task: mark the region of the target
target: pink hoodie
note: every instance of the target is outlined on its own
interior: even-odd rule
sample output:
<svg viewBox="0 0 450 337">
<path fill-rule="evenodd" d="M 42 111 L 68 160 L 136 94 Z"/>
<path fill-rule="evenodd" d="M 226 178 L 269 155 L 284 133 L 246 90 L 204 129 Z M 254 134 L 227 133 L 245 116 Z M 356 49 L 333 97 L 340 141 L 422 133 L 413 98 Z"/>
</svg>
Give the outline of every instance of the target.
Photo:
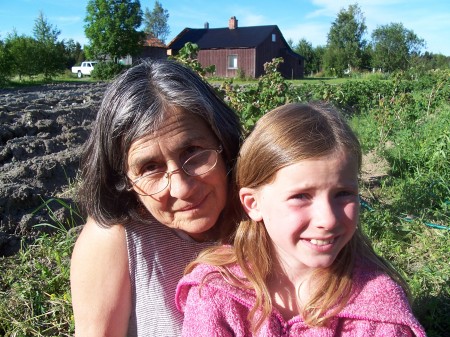
<svg viewBox="0 0 450 337">
<path fill-rule="evenodd" d="M 422 337 L 426 336 L 424 329 L 413 315 L 403 290 L 388 276 L 375 271 L 367 266 L 359 266 L 354 269 L 354 285 L 351 298 L 341 312 L 332 319 L 329 326 L 321 328 L 310 328 L 305 324 L 300 316 L 294 317 L 287 322 L 275 308 L 272 313 L 255 336 L 299 336 L 330 337 L 334 336 L 351 337 L 386 336 L 411 336 Z M 200 265 L 180 280 L 176 293 L 176 307 L 185 314 L 182 333 L 183 337 L 199 337 L 234 336 L 238 337 L 251 336 L 250 326 L 246 318 L 255 300 L 254 291 L 233 286 L 226 282 L 220 274 L 216 273 L 204 284 L 200 287 L 203 278 L 208 274 L 217 270 L 214 266 Z M 242 276 L 239 267 L 232 268 L 238 276 Z"/>
</svg>

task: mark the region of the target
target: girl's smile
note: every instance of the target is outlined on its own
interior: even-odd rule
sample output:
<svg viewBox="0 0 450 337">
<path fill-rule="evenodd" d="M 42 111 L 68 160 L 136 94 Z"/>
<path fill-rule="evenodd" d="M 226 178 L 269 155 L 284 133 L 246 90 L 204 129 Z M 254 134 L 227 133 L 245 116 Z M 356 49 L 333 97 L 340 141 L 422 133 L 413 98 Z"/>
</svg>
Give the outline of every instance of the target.
<svg viewBox="0 0 450 337">
<path fill-rule="evenodd" d="M 241 201 L 244 195 L 251 198 L 246 201 L 249 206 L 248 213 L 253 220 L 262 221 L 271 239 L 272 245 L 282 268 L 287 272 L 294 270 L 297 275 L 300 269 L 305 271 L 315 268 L 325 268 L 330 266 L 334 261 L 339 253 L 352 237 L 355 231 L 359 216 L 358 177 L 358 163 L 343 152 L 339 151 L 328 156 L 319 158 L 303 160 L 296 163 L 282 168 L 277 172 L 273 181 L 257 189 L 241 188 Z"/>
</svg>

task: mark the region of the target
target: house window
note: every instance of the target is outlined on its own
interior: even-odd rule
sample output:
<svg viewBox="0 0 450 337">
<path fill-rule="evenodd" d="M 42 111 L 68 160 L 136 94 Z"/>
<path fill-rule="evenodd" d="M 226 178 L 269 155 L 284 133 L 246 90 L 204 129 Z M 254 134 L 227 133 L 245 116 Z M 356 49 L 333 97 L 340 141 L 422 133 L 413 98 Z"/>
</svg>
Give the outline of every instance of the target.
<svg viewBox="0 0 450 337">
<path fill-rule="evenodd" d="M 272 34 L 272 42 L 276 42 L 276 34 Z"/>
<path fill-rule="evenodd" d="M 237 55 L 229 55 L 228 58 L 228 68 L 231 69 L 236 69 L 238 68 L 237 59 Z"/>
</svg>

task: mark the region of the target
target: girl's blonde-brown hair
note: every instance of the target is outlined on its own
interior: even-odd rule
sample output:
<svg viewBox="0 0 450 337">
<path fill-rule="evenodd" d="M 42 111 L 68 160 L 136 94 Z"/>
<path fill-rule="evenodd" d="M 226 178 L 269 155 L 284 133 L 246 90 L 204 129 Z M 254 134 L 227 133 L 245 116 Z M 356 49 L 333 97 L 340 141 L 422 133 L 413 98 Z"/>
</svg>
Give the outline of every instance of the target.
<svg viewBox="0 0 450 337">
<path fill-rule="evenodd" d="M 242 146 L 235 170 L 236 190 L 243 187 L 258 188 L 273 181 L 276 172 L 282 168 L 302 160 L 321 158 L 332 155 L 339 151 L 343 151 L 361 166 L 362 158 L 361 148 L 357 138 L 341 114 L 330 106 L 320 103 L 301 104 L 293 103 L 276 108 L 262 117 Z M 214 247 L 200 254 L 198 258 L 187 267 L 187 273 L 197 264 L 204 263 L 217 266 L 226 279 L 237 286 L 255 289 L 256 302 L 248 317 L 255 332 L 270 314 L 272 310 L 271 296 L 267 287 L 267 281 L 272 271 L 273 255 L 271 251 L 270 239 L 263 223 L 254 222 L 242 210 L 242 219 L 235 234 L 233 247 Z M 315 291 L 306 305 L 302 308 L 300 313 L 307 324 L 311 326 L 325 326 L 328 320 L 344 307 L 350 295 L 352 284 L 351 276 L 356 256 L 368 259 L 399 282 L 406 289 L 405 283 L 397 272 L 374 252 L 369 242 L 358 227 L 354 236 L 339 254 L 334 263 L 329 268 L 317 269 L 313 275 Z M 245 275 L 244 280 L 238 278 L 227 268 L 237 262 Z"/>
</svg>

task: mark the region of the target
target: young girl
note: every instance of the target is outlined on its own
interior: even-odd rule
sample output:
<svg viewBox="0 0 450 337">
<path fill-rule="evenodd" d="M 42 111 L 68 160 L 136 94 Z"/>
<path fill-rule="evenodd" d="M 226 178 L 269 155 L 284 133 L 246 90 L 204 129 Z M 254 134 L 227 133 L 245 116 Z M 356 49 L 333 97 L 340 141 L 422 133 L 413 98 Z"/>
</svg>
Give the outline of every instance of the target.
<svg viewBox="0 0 450 337">
<path fill-rule="evenodd" d="M 376 255 L 358 226 L 359 216 L 358 175 L 361 164 L 361 147 L 356 137 L 339 113 L 324 105 L 288 104 L 272 111 L 262 117 L 242 147 L 236 168 L 236 181 L 246 220 L 241 222 L 235 235 L 234 245 L 211 248 L 199 256 L 185 271 L 190 273 L 185 275 L 178 285 L 176 299 L 177 308 L 185 313 L 182 336 L 425 336 L 424 330 L 412 313 L 406 294 L 406 284 L 392 267 Z"/>
</svg>

